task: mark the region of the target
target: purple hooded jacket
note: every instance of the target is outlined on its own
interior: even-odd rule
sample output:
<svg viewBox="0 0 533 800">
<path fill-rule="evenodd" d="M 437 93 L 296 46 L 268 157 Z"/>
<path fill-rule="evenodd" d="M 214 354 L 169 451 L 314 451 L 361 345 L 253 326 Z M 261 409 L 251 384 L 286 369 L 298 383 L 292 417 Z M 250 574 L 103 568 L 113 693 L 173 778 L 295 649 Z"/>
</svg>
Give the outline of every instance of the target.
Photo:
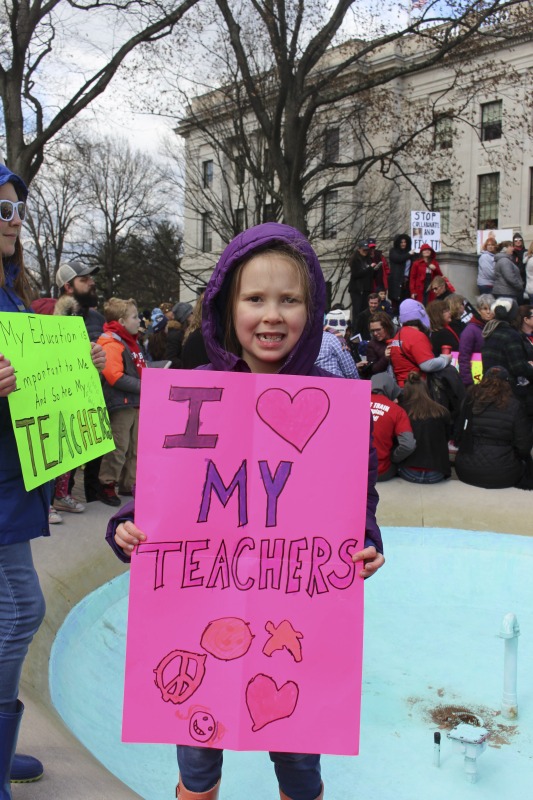
<svg viewBox="0 0 533 800">
<path fill-rule="evenodd" d="M 261 250 L 268 248 L 277 242 L 285 242 L 301 252 L 308 265 L 311 282 L 311 295 L 312 309 L 304 332 L 278 373 L 309 376 L 336 377 L 315 366 L 322 339 L 326 295 L 324 278 L 317 256 L 306 238 L 294 228 L 278 223 L 266 223 L 246 230 L 237 236 L 224 250 L 210 280 L 204 296 L 202 332 L 210 364 L 198 368 L 207 370 L 249 372 L 249 367 L 242 358 L 224 349 L 224 311 L 227 305 L 231 282 L 230 275 L 237 266 Z M 376 510 L 379 498 L 375 487 L 377 478 L 377 455 L 371 437 L 368 466 L 368 481 L 365 536 L 365 546 L 375 546 L 378 552 L 383 553 L 381 534 L 376 519 Z M 119 511 L 109 522 L 106 538 L 121 560 L 129 561 L 129 557 L 116 547 L 113 537 L 118 522 L 132 518 L 132 504 Z"/>
<path fill-rule="evenodd" d="M 469 386 L 474 384 L 471 366 L 471 358 L 474 353 L 481 353 L 484 342 L 482 331 L 485 323 L 474 316 L 461 333 L 459 347 L 459 373 L 462 381 L 465 386 Z"/>
</svg>

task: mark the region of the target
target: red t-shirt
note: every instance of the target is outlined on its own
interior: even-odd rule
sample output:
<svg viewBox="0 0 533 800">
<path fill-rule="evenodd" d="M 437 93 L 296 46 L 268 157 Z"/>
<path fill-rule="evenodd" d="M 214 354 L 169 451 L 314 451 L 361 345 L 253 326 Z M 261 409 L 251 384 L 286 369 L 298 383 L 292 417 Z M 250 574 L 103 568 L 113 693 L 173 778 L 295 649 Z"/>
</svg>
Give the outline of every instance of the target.
<svg viewBox="0 0 533 800">
<path fill-rule="evenodd" d="M 412 426 L 404 409 L 382 394 L 372 395 L 371 404 L 371 411 L 374 423 L 373 432 L 375 445 L 378 457 L 378 474 L 380 475 L 386 472 L 391 466 L 391 455 L 394 445 L 394 437 L 406 432 L 412 432 Z"/>
<path fill-rule="evenodd" d="M 420 372 L 418 365 L 428 360 L 435 358 L 430 340 L 426 335 L 416 328 L 411 326 L 403 326 L 395 335 L 391 344 L 391 362 L 398 386 L 403 387 L 409 373 L 412 371 Z"/>
</svg>

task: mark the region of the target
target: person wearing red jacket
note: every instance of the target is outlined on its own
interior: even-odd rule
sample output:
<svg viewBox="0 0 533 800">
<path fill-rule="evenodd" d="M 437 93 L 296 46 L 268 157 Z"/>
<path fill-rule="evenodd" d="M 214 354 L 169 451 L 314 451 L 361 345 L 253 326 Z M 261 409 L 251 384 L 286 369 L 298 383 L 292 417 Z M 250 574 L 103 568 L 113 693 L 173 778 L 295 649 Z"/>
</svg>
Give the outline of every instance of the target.
<svg viewBox="0 0 533 800">
<path fill-rule="evenodd" d="M 414 261 L 411 267 L 409 279 L 410 294 L 411 298 L 416 300 L 424 305 L 428 303 L 428 297 L 430 289 L 430 285 L 436 276 L 442 276 L 442 272 L 438 263 L 435 257 L 435 252 L 431 246 L 427 244 L 423 244 L 420 250 L 420 258 Z"/>
</svg>

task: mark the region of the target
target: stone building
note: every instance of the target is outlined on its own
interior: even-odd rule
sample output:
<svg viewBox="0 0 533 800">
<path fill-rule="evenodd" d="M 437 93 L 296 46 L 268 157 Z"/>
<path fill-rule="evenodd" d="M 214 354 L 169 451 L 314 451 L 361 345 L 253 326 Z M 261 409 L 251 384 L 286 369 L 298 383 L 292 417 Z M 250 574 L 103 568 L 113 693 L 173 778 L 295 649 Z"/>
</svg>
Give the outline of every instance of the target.
<svg viewBox="0 0 533 800">
<path fill-rule="evenodd" d="M 532 108 L 533 36 L 527 31 L 512 36 L 504 42 L 472 43 L 468 56 L 463 52 L 447 62 L 428 65 L 358 99 L 325 110 L 315 128 L 313 141 L 309 141 L 308 165 L 329 163 L 332 168 L 317 170 L 317 177 L 306 184 L 306 192 L 317 195 L 318 201 L 308 209 L 307 230 L 322 263 L 333 301 L 347 301 L 348 257 L 358 239 L 374 235 L 380 248 L 387 252 L 395 234 L 410 230 L 410 210 L 418 209 L 438 210 L 441 215 L 441 263 L 459 292 L 475 295 L 477 229 L 510 229 L 521 232 L 527 245 L 533 240 L 533 146 L 531 140 Z M 186 174 L 183 269 L 188 273 L 188 287 L 181 292 L 184 298 L 207 280 L 223 246 L 236 232 L 259 222 L 282 218 L 268 191 L 268 184 L 249 167 L 250 159 L 261 165 L 263 177 L 269 173 L 269 154 L 252 115 L 244 111 L 239 121 L 246 140 L 246 158 L 235 132 L 235 108 L 228 105 L 225 90 L 195 98 L 190 116 L 177 128 L 186 145 Z M 399 65 L 420 59 L 420 41 L 404 37 L 369 55 L 364 69 L 391 72 Z M 348 48 L 362 45 L 357 39 L 329 51 L 319 68 L 328 70 Z M 376 161 L 361 179 L 355 163 L 372 154 Z M 396 148 L 393 159 L 386 155 Z"/>
</svg>

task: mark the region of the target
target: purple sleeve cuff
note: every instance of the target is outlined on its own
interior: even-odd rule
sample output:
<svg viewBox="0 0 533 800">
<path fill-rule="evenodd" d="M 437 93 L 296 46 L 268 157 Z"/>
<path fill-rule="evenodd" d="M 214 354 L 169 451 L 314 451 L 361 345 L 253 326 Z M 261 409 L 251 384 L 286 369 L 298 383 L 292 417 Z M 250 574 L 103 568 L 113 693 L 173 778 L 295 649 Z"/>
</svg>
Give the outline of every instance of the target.
<svg viewBox="0 0 533 800">
<path fill-rule="evenodd" d="M 370 424 L 369 455 L 368 476 L 367 501 L 366 514 L 365 539 L 365 547 L 374 546 L 379 553 L 383 553 L 383 545 L 381 532 L 376 519 L 376 513 L 379 497 L 376 486 L 378 471 L 378 462 L 377 453 L 373 443 L 373 421 L 371 417 Z"/>
<path fill-rule="evenodd" d="M 134 517 L 134 501 L 130 501 L 124 506 L 109 520 L 106 532 L 105 538 L 117 557 L 125 563 L 129 563 L 132 558 L 128 555 L 115 543 L 114 536 L 116 529 L 120 523 L 128 520 L 133 521 Z"/>
</svg>

